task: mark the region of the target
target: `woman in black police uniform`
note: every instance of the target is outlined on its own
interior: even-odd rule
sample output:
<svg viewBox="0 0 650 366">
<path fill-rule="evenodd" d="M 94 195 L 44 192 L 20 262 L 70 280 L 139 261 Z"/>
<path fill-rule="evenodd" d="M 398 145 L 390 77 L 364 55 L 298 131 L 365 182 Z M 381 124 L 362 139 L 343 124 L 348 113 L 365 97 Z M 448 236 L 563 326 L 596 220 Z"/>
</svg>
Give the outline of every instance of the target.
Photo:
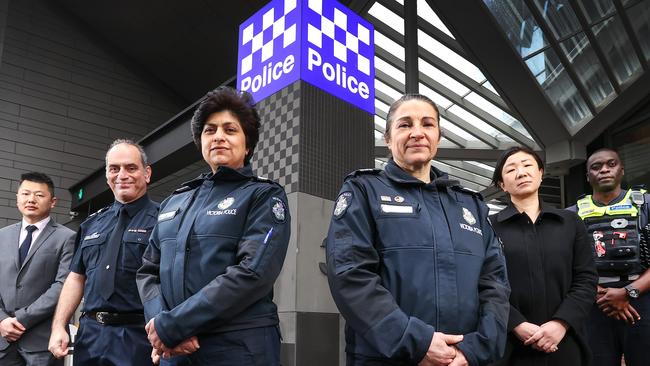
<svg viewBox="0 0 650 366">
<path fill-rule="evenodd" d="M 207 95 L 197 108 L 191 123 L 192 136 L 210 170 L 178 189 L 161 204 L 160 214 L 138 274 L 138 285 L 145 309 L 149 339 L 164 361 L 168 355 L 189 354 L 186 358 L 173 360 L 176 364 L 207 365 L 279 365 L 280 340 L 277 309 L 272 300 L 273 285 L 282 267 L 290 234 L 290 220 L 285 192 L 277 183 L 254 176 L 250 166 L 250 160 L 259 137 L 260 118 L 248 93 L 239 93 L 230 88 L 222 87 Z"/>
<path fill-rule="evenodd" d="M 505 356 L 498 365 L 529 365 L 574 366 L 588 364 L 589 354 L 582 332 L 584 321 L 595 300 L 597 276 L 590 246 L 583 223 L 574 212 L 550 207 L 539 198 L 539 189 L 543 174 L 543 163 L 536 153 L 526 147 L 512 147 L 502 155 L 495 168 L 493 183 L 509 194 L 511 203 L 502 211 L 490 218 L 496 232 L 503 242 L 512 292 L 510 296 L 511 307 L 508 322 L 509 333 Z"/>
<path fill-rule="evenodd" d="M 484 365 L 501 357 L 505 341 L 509 291 L 504 260 L 499 243 L 487 221 L 488 210 L 480 196 L 461 187 L 444 173 L 430 166 L 440 139 L 439 114 L 435 103 L 425 96 L 413 94 L 404 96 L 391 105 L 387 118 L 385 139 L 392 156 L 384 170 L 367 169 L 356 171 L 347 177 L 336 201 L 327 239 L 328 278 L 334 299 L 346 322 L 347 365 L 468 365 Z"/>
</svg>

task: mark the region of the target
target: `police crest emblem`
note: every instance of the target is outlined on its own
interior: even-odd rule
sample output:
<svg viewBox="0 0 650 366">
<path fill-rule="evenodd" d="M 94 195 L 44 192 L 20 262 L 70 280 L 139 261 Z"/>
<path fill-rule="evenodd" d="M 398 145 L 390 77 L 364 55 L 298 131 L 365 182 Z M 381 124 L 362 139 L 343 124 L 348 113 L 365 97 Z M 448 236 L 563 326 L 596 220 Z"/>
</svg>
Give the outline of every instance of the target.
<svg viewBox="0 0 650 366">
<path fill-rule="evenodd" d="M 234 197 L 230 197 L 223 199 L 220 203 L 219 201 L 218 207 L 220 210 L 224 210 L 228 208 L 233 204 L 235 200 Z"/>
<path fill-rule="evenodd" d="M 338 218 L 342 216 L 346 211 L 350 203 L 351 198 L 352 196 L 351 192 L 344 192 L 339 195 L 339 196 L 336 202 L 334 212 L 334 216 Z"/>
<path fill-rule="evenodd" d="M 464 207 L 462 208 L 463 212 L 463 217 L 466 222 L 470 225 L 473 225 L 477 223 L 476 219 L 472 213 L 471 211 Z"/>
<path fill-rule="evenodd" d="M 284 222 L 286 216 L 285 211 L 285 206 L 282 200 L 278 199 L 280 198 L 272 197 L 275 202 L 272 207 L 272 212 L 276 220 L 280 222 Z"/>
</svg>

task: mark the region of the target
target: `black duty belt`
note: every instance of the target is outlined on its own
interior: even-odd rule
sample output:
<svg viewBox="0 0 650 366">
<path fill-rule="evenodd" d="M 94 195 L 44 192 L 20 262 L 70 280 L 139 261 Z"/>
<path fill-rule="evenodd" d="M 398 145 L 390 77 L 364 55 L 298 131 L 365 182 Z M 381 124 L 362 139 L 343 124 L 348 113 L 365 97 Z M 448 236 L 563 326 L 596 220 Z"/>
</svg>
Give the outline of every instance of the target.
<svg viewBox="0 0 650 366">
<path fill-rule="evenodd" d="M 619 282 L 632 281 L 637 279 L 641 276 L 638 274 L 633 274 L 633 275 L 611 276 L 600 276 L 597 283 L 602 284 L 608 283 Z"/>
<path fill-rule="evenodd" d="M 143 313 L 122 313 L 100 312 L 85 312 L 84 316 L 94 320 L 103 325 L 115 325 L 138 324 L 144 324 L 145 317 Z"/>
</svg>

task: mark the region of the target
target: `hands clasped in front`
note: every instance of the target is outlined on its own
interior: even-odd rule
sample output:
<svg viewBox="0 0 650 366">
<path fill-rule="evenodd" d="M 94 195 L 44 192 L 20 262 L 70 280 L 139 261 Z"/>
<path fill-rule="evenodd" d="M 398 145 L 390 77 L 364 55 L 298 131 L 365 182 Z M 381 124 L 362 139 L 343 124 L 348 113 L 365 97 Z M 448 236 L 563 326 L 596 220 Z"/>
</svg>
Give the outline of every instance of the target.
<svg viewBox="0 0 650 366">
<path fill-rule="evenodd" d="M 0 335 L 8 342 L 14 342 L 20 339 L 24 333 L 26 329 L 15 317 L 8 317 L 0 322 Z"/>
<path fill-rule="evenodd" d="M 167 358 L 174 356 L 187 355 L 197 351 L 200 347 L 197 336 L 193 336 L 183 341 L 174 347 L 172 348 L 167 347 L 162 341 L 158 335 L 154 325 L 154 319 L 151 319 L 145 327 L 148 339 L 153 348 L 151 358 L 156 365 L 159 361 L 160 357 Z"/>
<path fill-rule="evenodd" d="M 418 364 L 418 366 L 466 366 L 468 363 L 462 351 L 455 346 L 464 339 L 462 335 L 452 335 L 439 332 L 435 332 L 433 336 L 428 350 L 425 356 Z"/>
<path fill-rule="evenodd" d="M 627 295 L 627 291 L 623 288 L 606 288 L 598 285 L 597 294 L 597 300 L 596 302 L 602 312 L 603 311 L 609 317 L 629 323 L 629 324 L 633 324 L 640 319 L 640 315 L 630 303 Z"/>
<path fill-rule="evenodd" d="M 565 335 L 568 327 L 564 322 L 557 320 L 551 320 L 539 326 L 535 324 L 527 322 L 523 322 L 513 329 L 514 334 L 526 345 L 542 352 L 551 353 L 558 350 L 558 344 L 561 342 Z"/>
</svg>

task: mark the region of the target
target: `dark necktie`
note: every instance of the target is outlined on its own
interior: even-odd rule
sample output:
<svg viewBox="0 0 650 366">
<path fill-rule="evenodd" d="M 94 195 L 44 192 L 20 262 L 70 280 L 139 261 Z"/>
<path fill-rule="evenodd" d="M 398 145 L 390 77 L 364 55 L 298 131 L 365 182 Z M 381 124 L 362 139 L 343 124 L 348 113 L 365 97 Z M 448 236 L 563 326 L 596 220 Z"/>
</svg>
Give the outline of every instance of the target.
<svg viewBox="0 0 650 366">
<path fill-rule="evenodd" d="M 29 225 L 24 229 L 27 231 L 27 235 L 23 242 L 22 243 L 19 250 L 19 263 L 21 267 L 23 263 L 28 254 L 31 244 L 32 244 L 33 232 L 37 230 L 37 227 L 34 225 Z"/>
<path fill-rule="evenodd" d="M 115 275 L 117 268 L 117 262 L 122 242 L 122 238 L 128 222 L 130 220 L 126 209 L 123 206 L 120 210 L 119 217 L 115 226 L 108 240 L 101 258 L 99 270 L 98 279 L 100 286 L 100 293 L 105 300 L 108 300 L 113 293 L 114 289 Z"/>
</svg>

